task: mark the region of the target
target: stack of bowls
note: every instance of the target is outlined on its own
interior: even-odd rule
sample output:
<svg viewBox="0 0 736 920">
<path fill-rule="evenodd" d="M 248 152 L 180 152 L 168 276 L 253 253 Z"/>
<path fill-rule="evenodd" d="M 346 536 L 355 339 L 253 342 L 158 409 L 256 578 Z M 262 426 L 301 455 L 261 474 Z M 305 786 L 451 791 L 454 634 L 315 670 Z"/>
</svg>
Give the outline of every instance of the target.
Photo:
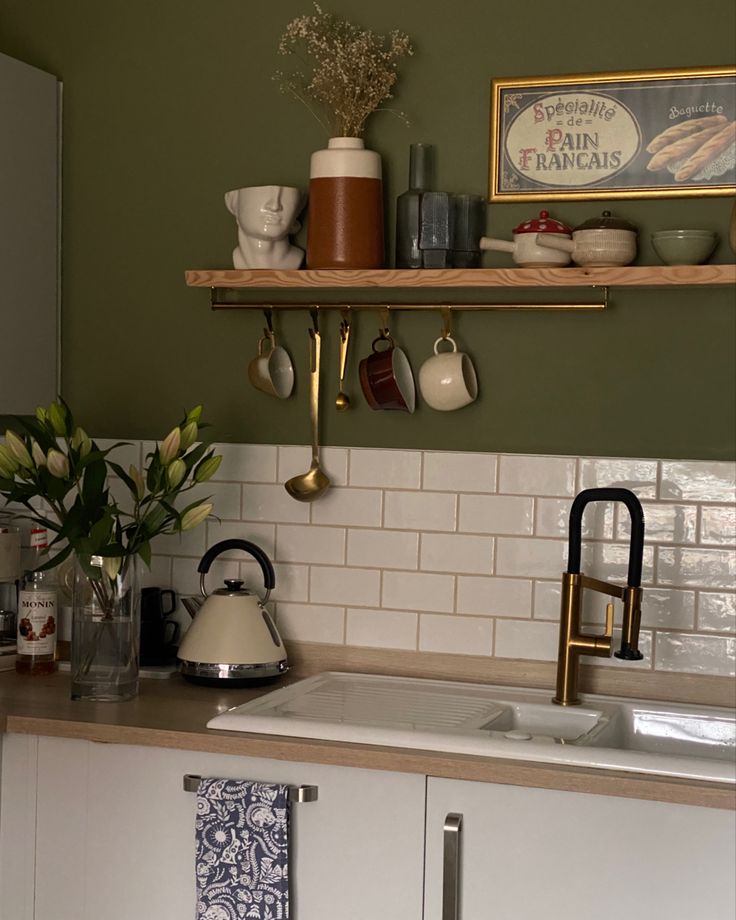
<svg viewBox="0 0 736 920">
<path fill-rule="evenodd" d="M 666 230 L 655 232 L 652 236 L 652 244 L 657 254 L 666 265 L 694 265 L 703 263 L 709 258 L 716 246 L 719 237 L 715 232 L 708 230 Z"/>
</svg>

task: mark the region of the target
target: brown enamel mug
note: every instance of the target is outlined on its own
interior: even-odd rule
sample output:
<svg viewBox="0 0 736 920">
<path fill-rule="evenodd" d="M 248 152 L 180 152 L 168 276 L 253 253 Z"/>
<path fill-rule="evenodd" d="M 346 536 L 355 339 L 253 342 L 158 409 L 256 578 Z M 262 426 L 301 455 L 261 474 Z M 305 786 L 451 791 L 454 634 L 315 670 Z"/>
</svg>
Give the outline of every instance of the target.
<svg viewBox="0 0 736 920">
<path fill-rule="evenodd" d="M 373 410 L 398 410 L 414 413 L 416 398 L 414 380 L 408 358 L 402 349 L 395 346 L 390 335 L 383 334 L 372 342 L 372 354 L 361 360 L 359 367 L 360 384 L 367 402 Z M 388 343 L 388 347 L 379 349 L 378 345 L 382 342 Z"/>
</svg>

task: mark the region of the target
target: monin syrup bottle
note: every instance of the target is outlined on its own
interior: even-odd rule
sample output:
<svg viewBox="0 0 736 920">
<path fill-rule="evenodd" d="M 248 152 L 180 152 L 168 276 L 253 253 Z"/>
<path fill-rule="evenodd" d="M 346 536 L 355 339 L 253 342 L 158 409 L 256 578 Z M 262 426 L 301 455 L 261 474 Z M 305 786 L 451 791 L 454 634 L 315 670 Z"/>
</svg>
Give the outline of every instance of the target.
<svg viewBox="0 0 736 920">
<path fill-rule="evenodd" d="M 52 674 L 56 668 L 55 656 L 57 633 L 57 609 L 58 601 L 56 588 L 48 571 L 33 571 L 44 563 L 48 542 L 47 530 L 35 526 L 31 532 L 30 542 L 31 554 L 31 570 L 26 573 L 18 599 L 16 673 L 35 676 Z"/>
</svg>

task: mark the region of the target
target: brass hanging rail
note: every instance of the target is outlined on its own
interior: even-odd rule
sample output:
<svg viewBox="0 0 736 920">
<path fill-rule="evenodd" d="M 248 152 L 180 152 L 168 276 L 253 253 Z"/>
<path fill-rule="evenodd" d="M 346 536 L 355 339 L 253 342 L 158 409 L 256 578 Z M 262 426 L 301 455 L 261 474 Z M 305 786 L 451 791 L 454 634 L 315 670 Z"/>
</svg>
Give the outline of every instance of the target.
<svg viewBox="0 0 736 920">
<path fill-rule="evenodd" d="M 420 303 L 388 303 L 384 302 L 364 303 L 349 300 L 350 309 L 356 311 L 371 310 L 412 311 L 441 311 L 450 309 L 454 311 L 494 311 L 511 310 L 528 311 L 540 310 L 563 311 L 602 310 L 609 306 L 609 286 L 593 287 L 593 290 L 602 294 L 602 300 L 595 302 L 571 303 L 459 303 L 455 304 L 437 303 L 432 304 Z M 212 309 L 293 310 L 310 310 L 318 303 L 321 310 L 345 310 L 349 303 L 344 298 L 338 302 L 327 302 L 317 297 L 308 302 L 285 302 L 273 300 L 263 300 L 256 303 L 221 300 L 219 292 L 224 289 L 210 288 L 210 301 Z"/>
</svg>

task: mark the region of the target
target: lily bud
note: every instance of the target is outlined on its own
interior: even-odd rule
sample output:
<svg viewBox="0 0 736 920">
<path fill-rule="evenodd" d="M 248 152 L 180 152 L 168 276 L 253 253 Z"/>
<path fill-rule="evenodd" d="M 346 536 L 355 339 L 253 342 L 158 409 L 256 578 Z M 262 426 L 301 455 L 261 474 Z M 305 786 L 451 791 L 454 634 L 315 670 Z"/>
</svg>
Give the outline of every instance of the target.
<svg viewBox="0 0 736 920">
<path fill-rule="evenodd" d="M 34 468 L 34 463 L 22 439 L 13 430 L 7 430 L 5 435 L 7 448 L 8 447 L 18 464 L 26 469 L 31 470 Z"/>
<path fill-rule="evenodd" d="M 222 456 L 216 455 L 202 461 L 195 469 L 194 478 L 196 482 L 200 483 L 209 480 L 215 473 L 221 464 Z"/>
<path fill-rule="evenodd" d="M 112 580 L 116 578 L 120 569 L 122 561 L 120 557 L 102 557 L 102 567 L 107 576 Z"/>
<path fill-rule="evenodd" d="M 47 455 L 47 466 L 50 473 L 56 478 L 63 479 L 69 475 L 69 465 L 67 457 L 61 452 L 52 448 Z"/>
<path fill-rule="evenodd" d="M 58 436 L 65 436 L 67 433 L 67 427 L 66 412 L 64 408 L 55 402 L 51 403 L 47 411 L 48 420 L 51 424 L 54 431 Z"/>
<path fill-rule="evenodd" d="M 183 516 L 181 522 L 181 532 L 192 529 L 204 521 L 208 517 L 211 512 L 213 507 L 213 503 L 205 503 L 188 510 Z"/>
<path fill-rule="evenodd" d="M 181 437 L 180 448 L 184 451 L 188 449 L 194 442 L 196 440 L 198 428 L 196 422 L 192 421 L 186 424 L 181 431 Z"/>
<path fill-rule="evenodd" d="M 193 423 L 198 424 L 200 418 L 202 413 L 203 405 L 198 405 L 187 413 L 186 423 L 195 422 Z"/>
<path fill-rule="evenodd" d="M 160 461 L 163 466 L 168 466 L 178 453 L 180 449 L 181 441 L 181 432 L 179 427 L 175 427 L 166 437 L 159 447 L 159 457 Z"/>
<path fill-rule="evenodd" d="M 81 457 L 85 457 L 90 451 L 92 447 L 92 443 L 89 437 L 83 428 L 77 426 L 71 440 L 72 447 L 78 450 Z"/>
<path fill-rule="evenodd" d="M 146 488 L 142 474 L 135 465 L 130 465 L 128 473 L 135 485 L 135 496 L 139 502 L 142 500 L 145 494 Z"/>
<path fill-rule="evenodd" d="M 183 460 L 179 458 L 172 461 L 167 468 L 166 474 L 169 485 L 172 489 L 177 487 L 182 481 L 186 474 L 186 466 Z"/>
<path fill-rule="evenodd" d="M 10 471 L 11 475 L 17 470 L 19 465 L 15 457 L 9 449 L 4 445 L 0 444 L 0 463 Z"/>
<path fill-rule="evenodd" d="M 2 457 L 0 457 L 0 479 L 12 480 L 14 477 L 14 470 L 11 470 L 11 468 L 5 464 Z"/>
<path fill-rule="evenodd" d="M 46 409 L 42 406 L 37 406 L 35 412 L 36 417 L 39 422 L 44 423 L 47 421 L 47 414 Z"/>
<path fill-rule="evenodd" d="M 37 467 L 40 467 L 46 465 L 46 457 L 40 445 L 34 440 L 32 442 L 32 457 Z"/>
</svg>

